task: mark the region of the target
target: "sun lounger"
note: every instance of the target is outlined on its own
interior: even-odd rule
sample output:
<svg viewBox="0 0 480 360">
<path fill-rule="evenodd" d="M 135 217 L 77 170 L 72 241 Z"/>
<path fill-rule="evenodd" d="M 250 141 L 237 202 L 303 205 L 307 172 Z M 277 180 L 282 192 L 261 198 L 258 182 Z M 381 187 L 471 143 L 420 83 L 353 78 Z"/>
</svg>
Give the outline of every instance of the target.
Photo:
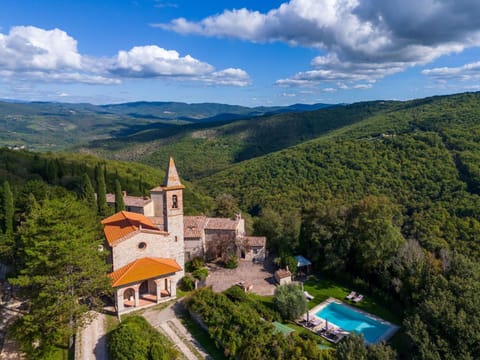
<svg viewBox="0 0 480 360">
<path fill-rule="evenodd" d="M 308 300 L 313 300 L 314 298 L 315 297 L 307 292 L 309 291 L 304 291 L 305 298 Z"/>
<path fill-rule="evenodd" d="M 355 297 L 356 297 L 356 293 L 355 291 L 351 291 L 350 294 L 347 295 L 346 298 L 347 299 L 351 300 L 352 299 Z"/>
<path fill-rule="evenodd" d="M 310 326 L 315 327 L 321 324 L 322 322 L 322 320 L 318 318 L 314 317 L 311 320 L 310 318 L 310 323 L 309 321 Z"/>
<path fill-rule="evenodd" d="M 361 294 L 360 294 L 354 298 L 353 301 L 356 303 L 360 302 L 363 298 L 364 296 Z"/>
</svg>

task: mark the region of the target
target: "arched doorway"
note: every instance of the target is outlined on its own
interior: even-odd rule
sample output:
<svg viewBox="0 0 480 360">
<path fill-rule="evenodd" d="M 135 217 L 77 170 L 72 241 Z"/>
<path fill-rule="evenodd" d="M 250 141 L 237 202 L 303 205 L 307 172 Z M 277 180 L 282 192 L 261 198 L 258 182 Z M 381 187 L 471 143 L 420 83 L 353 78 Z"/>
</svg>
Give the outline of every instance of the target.
<svg viewBox="0 0 480 360">
<path fill-rule="evenodd" d="M 150 279 L 142 282 L 139 288 L 139 295 L 141 300 L 148 302 L 156 302 L 157 300 L 157 286 L 154 280 Z M 140 305 L 144 305 L 146 304 L 142 304 Z"/>
<path fill-rule="evenodd" d="M 123 294 L 123 301 L 124 307 L 134 307 L 135 305 L 135 290 L 131 288 L 129 288 L 125 290 Z"/>
</svg>

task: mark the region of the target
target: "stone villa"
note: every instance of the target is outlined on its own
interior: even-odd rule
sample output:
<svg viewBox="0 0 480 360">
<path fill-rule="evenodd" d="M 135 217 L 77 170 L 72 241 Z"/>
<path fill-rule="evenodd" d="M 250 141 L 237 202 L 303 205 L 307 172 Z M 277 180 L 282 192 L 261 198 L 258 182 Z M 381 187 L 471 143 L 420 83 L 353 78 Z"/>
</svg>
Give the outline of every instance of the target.
<svg viewBox="0 0 480 360">
<path fill-rule="evenodd" d="M 170 158 L 165 179 L 163 185 L 150 190 L 150 197 L 139 197 L 129 196 L 124 192 L 123 197 L 127 211 L 121 211 L 103 220 L 105 239 L 105 246 L 109 252 L 109 262 L 112 266 L 112 271 L 109 275 L 112 279 L 112 284 L 115 290 L 115 304 L 119 314 L 140 307 L 165 301 L 176 297 L 176 287 L 178 282 L 184 275 L 184 262 L 199 256 L 209 261 L 227 254 L 235 254 L 241 259 L 253 261 L 264 261 L 266 238 L 246 236 L 244 220 L 238 214 L 235 219 L 213 218 L 202 216 L 183 216 L 183 188 L 174 161 Z M 107 202 L 112 206 L 115 201 L 115 196 L 107 193 Z"/>
</svg>

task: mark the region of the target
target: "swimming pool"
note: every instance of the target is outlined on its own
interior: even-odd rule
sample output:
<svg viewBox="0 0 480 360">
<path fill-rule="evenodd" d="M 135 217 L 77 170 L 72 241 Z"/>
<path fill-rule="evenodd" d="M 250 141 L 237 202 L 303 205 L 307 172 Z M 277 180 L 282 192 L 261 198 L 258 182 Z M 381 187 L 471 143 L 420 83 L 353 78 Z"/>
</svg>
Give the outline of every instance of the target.
<svg viewBox="0 0 480 360">
<path fill-rule="evenodd" d="M 315 314 L 315 315 L 326 320 L 330 323 L 336 325 L 349 332 L 357 332 L 362 333 L 367 343 L 376 343 L 384 339 L 388 333 L 393 332 L 397 327 L 385 321 L 378 320 L 368 316 L 367 314 L 362 313 L 342 304 L 332 302 Z"/>
</svg>

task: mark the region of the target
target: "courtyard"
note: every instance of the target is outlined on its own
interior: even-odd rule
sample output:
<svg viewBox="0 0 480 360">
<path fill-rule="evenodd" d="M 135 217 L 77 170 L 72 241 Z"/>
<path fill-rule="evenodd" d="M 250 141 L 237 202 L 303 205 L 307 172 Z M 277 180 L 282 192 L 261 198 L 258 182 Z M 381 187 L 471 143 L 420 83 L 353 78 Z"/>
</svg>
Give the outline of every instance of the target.
<svg viewBox="0 0 480 360">
<path fill-rule="evenodd" d="M 263 264 L 257 264 L 250 261 L 238 261 L 238 267 L 234 269 L 227 269 L 215 263 L 208 263 L 209 275 L 206 281 L 206 286 L 211 286 L 215 292 L 221 292 L 241 282 L 247 287 L 251 289 L 250 292 L 264 296 L 274 295 L 275 285 L 273 278 L 273 265 L 271 261 L 267 259 Z"/>
</svg>

